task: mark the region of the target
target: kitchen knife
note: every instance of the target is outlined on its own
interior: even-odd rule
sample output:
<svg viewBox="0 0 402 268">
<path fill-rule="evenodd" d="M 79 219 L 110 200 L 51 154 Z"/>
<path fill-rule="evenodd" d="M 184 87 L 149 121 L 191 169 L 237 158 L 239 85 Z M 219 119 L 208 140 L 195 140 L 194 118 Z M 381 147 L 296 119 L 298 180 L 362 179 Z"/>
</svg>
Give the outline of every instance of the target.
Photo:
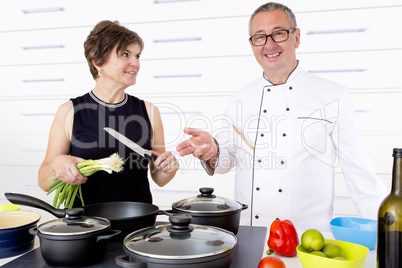
<svg viewBox="0 0 402 268">
<path fill-rule="evenodd" d="M 121 134 L 115 130 L 111 128 L 106 127 L 103 129 L 116 139 L 143 157 L 145 157 L 154 161 L 156 160 L 158 156 L 150 151 L 146 149 L 143 148 L 125 136 Z"/>
</svg>

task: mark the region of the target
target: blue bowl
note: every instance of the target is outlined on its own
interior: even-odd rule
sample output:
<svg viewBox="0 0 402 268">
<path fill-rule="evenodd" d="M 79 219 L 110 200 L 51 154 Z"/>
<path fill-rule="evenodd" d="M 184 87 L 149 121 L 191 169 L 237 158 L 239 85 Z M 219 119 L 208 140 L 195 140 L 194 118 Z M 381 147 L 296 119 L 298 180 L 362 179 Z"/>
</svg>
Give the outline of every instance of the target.
<svg viewBox="0 0 402 268">
<path fill-rule="evenodd" d="M 371 250 L 375 247 L 377 240 L 377 220 L 353 217 L 338 217 L 333 219 L 330 223 L 332 233 L 335 239 L 337 240 L 349 242 L 359 244 L 364 246 Z"/>
</svg>

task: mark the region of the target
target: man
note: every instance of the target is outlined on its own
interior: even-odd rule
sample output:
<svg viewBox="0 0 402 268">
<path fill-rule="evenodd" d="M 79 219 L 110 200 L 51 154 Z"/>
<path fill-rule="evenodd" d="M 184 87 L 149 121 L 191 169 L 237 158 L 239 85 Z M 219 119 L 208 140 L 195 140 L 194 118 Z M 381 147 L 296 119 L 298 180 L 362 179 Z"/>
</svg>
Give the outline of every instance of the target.
<svg viewBox="0 0 402 268">
<path fill-rule="evenodd" d="M 376 218 L 379 205 L 387 193 L 385 186 L 377 176 L 363 147 L 356 125 L 353 108 L 346 88 L 338 84 L 318 77 L 302 70 L 296 57 L 296 50 L 300 43 L 300 31 L 297 27 L 295 16 L 288 7 L 276 3 L 267 3 L 256 10 L 251 17 L 249 26 L 250 42 L 255 58 L 263 70 L 263 74 L 256 80 L 234 95 L 230 101 L 220 130 L 215 140 L 205 131 L 187 128 L 183 132 L 193 136 L 177 146 L 177 151 L 182 155 L 192 154 L 202 160 L 204 166 L 209 174 L 227 172 L 236 165 L 235 192 L 235 199 L 249 205 L 249 209 L 242 212 L 241 224 L 268 226 L 277 218 L 291 220 L 299 230 L 314 228 L 324 231 L 330 231 L 329 223 L 332 218 L 334 194 L 334 168 L 339 162 L 351 196 L 361 216 L 368 218 Z"/>
</svg>

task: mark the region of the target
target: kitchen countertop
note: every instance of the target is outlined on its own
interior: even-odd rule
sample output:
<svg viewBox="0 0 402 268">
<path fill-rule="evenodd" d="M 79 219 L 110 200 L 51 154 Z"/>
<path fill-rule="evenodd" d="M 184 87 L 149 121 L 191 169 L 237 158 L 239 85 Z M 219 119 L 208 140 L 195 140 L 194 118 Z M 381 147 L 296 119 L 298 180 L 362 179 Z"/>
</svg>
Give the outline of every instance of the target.
<svg viewBox="0 0 402 268">
<path fill-rule="evenodd" d="M 231 268 L 237 267 L 242 268 L 249 267 L 253 268 L 258 266 L 259 259 L 267 256 L 265 252 L 267 251 L 268 247 L 266 242 L 267 242 L 269 235 L 269 231 L 264 227 L 258 227 L 240 226 L 238 237 L 239 238 L 237 251 L 244 254 L 235 254 L 235 255 Z M 19 268 L 27 264 L 31 268 L 39 267 L 42 268 L 49 268 L 44 262 L 40 253 L 38 236 L 35 240 L 34 249 L 27 253 L 12 257 L 0 259 L 0 267 L 5 268 Z M 271 256 L 277 256 L 283 260 L 287 268 L 302 268 L 299 260 L 297 256 L 287 257 L 278 254 L 274 254 Z M 376 268 L 376 247 L 373 250 L 369 251 L 364 268 Z M 123 254 L 123 252 L 121 244 L 117 242 L 111 242 L 111 245 L 110 249 L 114 249 L 117 253 L 109 252 L 110 255 L 118 255 Z M 34 259 L 40 262 L 42 266 L 37 266 L 32 262 L 20 264 L 24 257 L 30 260 Z M 331 232 L 322 233 L 326 239 L 333 239 L 333 236 Z M 115 266 L 97 266 L 99 267 L 119 267 L 112 262 L 110 263 Z M 299 240 L 303 231 L 298 230 Z M 248 233 L 249 237 L 242 238 Z M 251 243 L 246 242 L 250 238 Z M 110 258 L 114 258 L 116 256 L 110 256 Z M 253 259 L 249 262 L 251 257 Z M 241 256 L 246 255 L 244 258 Z M 98 267 L 96 266 L 90 266 L 93 267 Z"/>
<path fill-rule="evenodd" d="M 239 231 L 237 235 L 238 243 L 233 260 L 231 264 L 230 268 L 234 268 L 257 267 L 263 253 L 264 246 L 267 229 L 266 227 L 260 227 L 240 226 Z M 4 264 L 1 268 L 19 268 L 23 267 L 38 268 L 48 268 L 48 266 L 43 259 L 40 251 L 38 238 L 36 236 L 34 249 L 24 254 L 18 256 L 2 259 L 0 259 L 0 265 Z M 114 257 L 124 254 L 122 242 L 114 242 L 110 241 L 104 259 L 98 263 L 87 267 L 95 268 L 108 267 L 120 267 L 115 264 Z"/>
</svg>

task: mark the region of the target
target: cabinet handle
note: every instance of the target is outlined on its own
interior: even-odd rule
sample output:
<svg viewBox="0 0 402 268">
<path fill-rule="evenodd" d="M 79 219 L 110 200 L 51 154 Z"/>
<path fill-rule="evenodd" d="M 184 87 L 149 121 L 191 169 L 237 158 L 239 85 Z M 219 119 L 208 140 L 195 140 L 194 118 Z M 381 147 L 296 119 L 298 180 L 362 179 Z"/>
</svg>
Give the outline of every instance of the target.
<svg viewBox="0 0 402 268">
<path fill-rule="evenodd" d="M 48 8 L 44 8 L 30 9 L 26 9 L 20 10 L 25 14 L 41 13 L 52 12 L 57 12 L 64 11 L 66 10 L 62 7 L 50 7 Z"/>
<path fill-rule="evenodd" d="M 357 68 L 355 69 L 325 69 L 309 70 L 310 73 L 338 73 L 355 72 L 364 72 L 369 70 L 369 68 Z"/>
<path fill-rule="evenodd" d="M 162 4 L 167 3 L 182 2 L 198 1 L 202 1 L 200 0 L 154 0 L 154 4 Z"/>
<path fill-rule="evenodd" d="M 335 34 L 346 33 L 363 32 L 364 32 L 370 29 L 368 28 L 351 28 L 347 29 L 336 29 L 318 30 L 312 30 L 307 32 L 306 34 L 309 35 L 329 34 Z"/>
<path fill-rule="evenodd" d="M 173 74 L 171 75 L 155 75 L 152 77 L 156 79 L 171 78 L 185 78 L 198 77 L 202 77 L 202 74 Z"/>
<path fill-rule="evenodd" d="M 21 80 L 22 82 L 27 83 L 44 82 L 63 82 L 66 80 L 63 78 L 55 78 L 53 79 L 27 79 Z"/>
<path fill-rule="evenodd" d="M 23 46 L 22 49 L 25 50 L 30 50 L 45 49 L 49 49 L 62 48 L 66 47 L 62 44 L 58 44 L 54 45 L 46 45 L 30 46 Z"/>
<path fill-rule="evenodd" d="M 202 41 L 202 37 L 190 37 L 186 38 L 174 38 L 160 39 L 156 39 L 152 41 L 155 43 L 160 43 L 177 42 L 181 42 L 198 41 Z"/>
</svg>

